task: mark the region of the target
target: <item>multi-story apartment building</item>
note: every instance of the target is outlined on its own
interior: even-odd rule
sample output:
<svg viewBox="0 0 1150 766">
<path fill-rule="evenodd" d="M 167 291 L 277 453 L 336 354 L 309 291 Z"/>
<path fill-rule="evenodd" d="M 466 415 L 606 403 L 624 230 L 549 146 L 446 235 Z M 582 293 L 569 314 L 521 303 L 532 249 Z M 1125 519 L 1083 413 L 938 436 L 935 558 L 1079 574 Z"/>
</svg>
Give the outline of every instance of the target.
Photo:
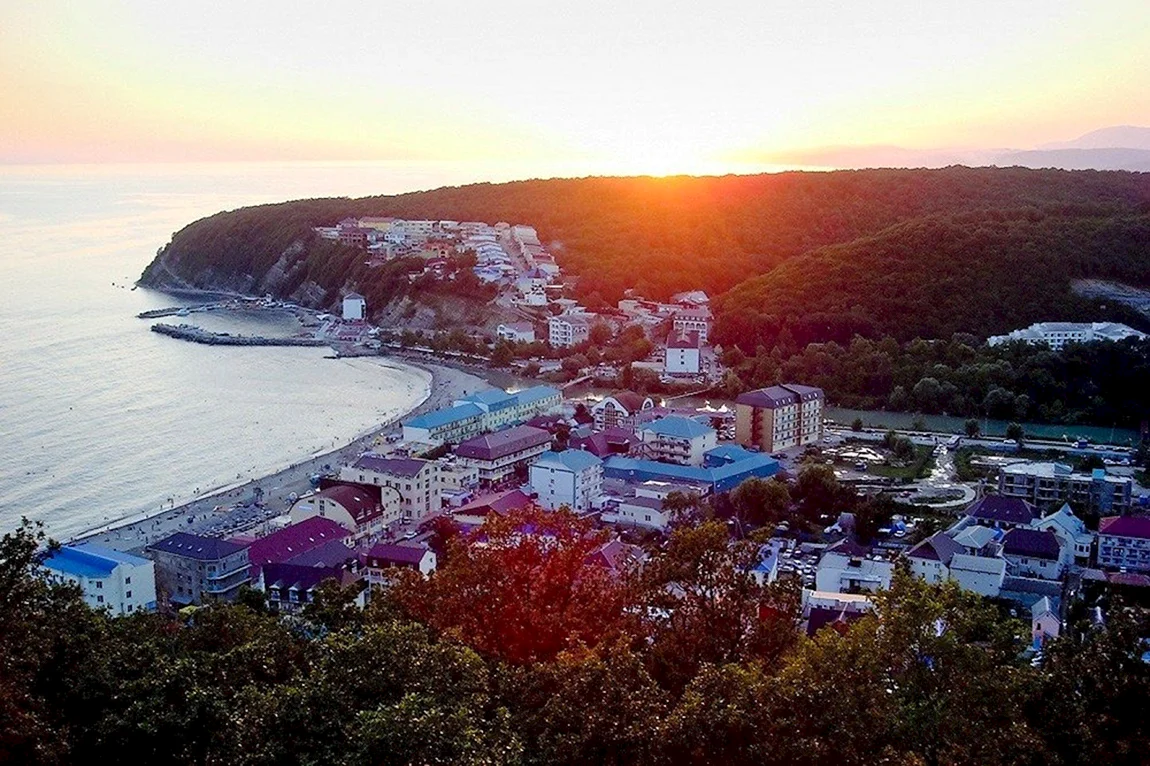
<svg viewBox="0 0 1150 766">
<path fill-rule="evenodd" d="M 456 456 L 461 462 L 478 468 L 480 482 L 487 485 L 496 484 L 514 477 L 519 469 L 523 469 L 538 457 L 550 449 L 552 438 L 546 430 L 530 426 L 520 425 L 473 438 L 459 444 L 454 451 Z"/>
<path fill-rule="evenodd" d="M 640 412 L 655 408 L 655 402 L 651 397 L 642 395 L 629 391 L 620 391 L 605 397 L 590 408 L 596 430 L 602 430 L 615 427 L 634 428 L 637 423 L 636 417 Z"/>
<path fill-rule="evenodd" d="M 560 453 L 546 452 L 530 465 L 529 472 L 530 485 L 538 494 L 538 502 L 542 507 L 553 510 L 565 505 L 575 511 L 590 510 L 593 501 L 602 494 L 603 465 L 600 459 L 588 452 L 570 449 Z"/>
<path fill-rule="evenodd" d="M 561 315 L 550 318 L 548 328 L 548 339 L 552 347 L 569 347 L 577 345 L 588 340 L 590 329 L 590 323 L 586 317 L 579 315 Z"/>
<path fill-rule="evenodd" d="M 535 417 L 553 412 L 560 408 L 563 402 L 561 391 L 547 386 L 536 386 L 510 394 L 500 389 L 489 389 L 475 393 L 455 401 L 452 407 L 420 415 L 403 423 L 403 438 L 410 442 L 434 445 L 446 443 L 459 443 L 469 438 Z"/>
<path fill-rule="evenodd" d="M 1129 477 L 1110 476 L 1104 469 L 1096 469 L 1089 473 L 1075 472 L 1069 465 L 1049 462 L 1026 462 L 1003 467 L 999 473 L 998 490 L 1001 496 L 1023 498 L 1042 509 L 1048 509 L 1067 502 L 1077 508 L 1093 510 L 1102 513 L 1123 512 L 1129 508 L 1132 500 L 1133 482 Z"/>
<path fill-rule="evenodd" d="M 321 480 L 319 492 L 303 496 L 292 505 L 290 512 L 291 522 L 296 525 L 317 517 L 333 521 L 342 527 L 357 541 L 378 538 L 389 526 L 402 521 L 404 514 L 399 491 L 387 485 L 325 478 Z"/>
<path fill-rule="evenodd" d="M 676 311 L 672 320 L 673 332 L 678 333 L 692 331 L 698 332 L 700 344 L 705 346 L 708 341 L 711 316 L 709 309 L 705 308 L 683 308 Z"/>
<path fill-rule="evenodd" d="M 50 553 L 41 561 L 41 565 L 57 580 L 78 586 L 85 602 L 94 609 L 104 609 L 115 615 L 123 615 L 142 610 L 153 611 L 156 606 L 155 566 L 151 560 L 100 546 L 89 545 L 73 546 L 65 545 Z"/>
<path fill-rule="evenodd" d="M 1101 567 L 1112 569 L 1124 569 L 1129 572 L 1150 572 L 1150 517 L 1113 516 L 1102 519 L 1099 526 L 1097 563 Z"/>
<path fill-rule="evenodd" d="M 823 389 L 797 384 L 784 384 L 743 393 L 736 400 L 736 442 L 747 447 L 757 447 L 766 453 L 799 445 L 815 443 L 821 440 L 823 431 L 823 410 L 825 399 Z"/>
<path fill-rule="evenodd" d="M 637 432 L 644 444 L 647 457 L 657 460 L 682 465 L 702 465 L 704 461 L 704 454 L 717 446 L 717 434 L 713 429 L 694 420 L 679 416 L 667 416 L 641 426 Z"/>
<path fill-rule="evenodd" d="M 434 461 L 415 458 L 394 458 L 368 453 L 359 458 L 350 466 L 344 467 L 339 474 L 342 480 L 394 489 L 400 496 L 400 517 L 405 520 L 417 521 L 442 508 L 441 493 L 442 489 L 439 477 L 440 465 Z"/>
<path fill-rule="evenodd" d="M 175 604 L 199 604 L 215 601 L 232 601 L 242 586 L 250 584 L 250 565 L 247 545 L 180 532 L 149 546 L 146 550 L 155 563 L 157 587 Z"/>
<path fill-rule="evenodd" d="M 695 330 L 674 330 L 668 339 L 665 353 L 664 370 L 667 375 L 695 375 L 702 372 L 702 342 L 699 332 Z"/>
</svg>

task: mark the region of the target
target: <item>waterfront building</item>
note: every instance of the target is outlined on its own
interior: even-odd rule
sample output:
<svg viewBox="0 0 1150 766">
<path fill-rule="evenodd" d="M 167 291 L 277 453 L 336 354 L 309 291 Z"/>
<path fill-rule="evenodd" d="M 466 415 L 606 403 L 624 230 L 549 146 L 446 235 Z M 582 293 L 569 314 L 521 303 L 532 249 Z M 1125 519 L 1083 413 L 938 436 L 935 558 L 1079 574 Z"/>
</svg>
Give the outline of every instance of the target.
<svg viewBox="0 0 1150 766">
<path fill-rule="evenodd" d="M 1095 469 L 1088 473 L 1074 471 L 1070 465 L 1051 462 L 1023 462 L 1002 467 L 999 474 L 998 489 L 1001 496 L 1023 498 L 1041 508 L 1051 508 L 1063 503 L 1070 503 L 1079 508 L 1104 514 L 1124 512 L 1130 508 L 1133 492 L 1132 478 L 1109 475 L 1105 469 Z"/>
<path fill-rule="evenodd" d="M 353 292 L 344 297 L 342 303 L 342 318 L 346 321 L 362 321 L 366 319 L 367 312 L 366 305 L 366 301 L 363 296 Z"/>
<path fill-rule="evenodd" d="M 1046 344 L 1054 350 L 1061 350 L 1066 343 L 1086 343 L 1102 341 L 1119 341 L 1128 338 L 1145 339 L 1147 335 L 1124 324 L 1108 322 L 1096 323 L 1045 322 L 1034 324 L 1026 328 L 1014 331 L 1006 335 L 988 337 L 987 344 L 993 346 L 1019 341 L 1031 344 Z"/>
<path fill-rule="evenodd" d="M 266 564 L 288 562 L 301 555 L 322 547 L 333 540 L 347 547 L 352 543 L 353 533 L 341 524 L 330 518 L 316 515 L 257 539 L 250 544 L 248 553 L 253 581 L 258 580 L 261 568 Z"/>
<path fill-rule="evenodd" d="M 114 615 L 130 614 L 141 610 L 154 611 L 156 604 L 155 563 L 149 559 L 96 545 L 66 545 L 48 553 L 40 563 L 55 580 L 76 585 L 80 590 L 83 600 L 92 608 L 105 610 Z"/>
<path fill-rule="evenodd" d="M 436 446 L 446 443 L 457 443 L 465 439 L 483 432 L 485 412 L 473 404 L 467 403 L 418 415 L 403 422 L 403 439 L 408 442 Z"/>
<path fill-rule="evenodd" d="M 1099 525 L 1097 562 L 1100 567 L 1135 572 L 1150 572 L 1150 517 L 1118 516 L 1102 518 Z"/>
<path fill-rule="evenodd" d="M 552 439 L 550 434 L 545 430 L 525 425 L 520 425 L 469 439 L 459 444 L 454 451 L 460 461 L 478 469 L 480 483 L 490 486 L 512 478 L 522 469 L 526 474 L 526 466 L 550 449 Z"/>
<path fill-rule="evenodd" d="M 695 330 L 674 330 L 668 339 L 665 353 L 664 368 L 665 373 L 672 376 L 681 375 L 698 375 L 702 370 L 702 347 L 703 343 L 699 332 Z"/>
<path fill-rule="evenodd" d="M 457 444 L 468 438 L 542 415 L 553 413 L 561 408 L 563 401 L 561 392 L 548 386 L 537 386 L 512 393 L 498 389 L 489 389 L 466 396 L 454 402 L 452 407 L 420 415 L 403 422 L 404 440 L 411 442 L 436 446 L 446 443 Z"/>
<path fill-rule="evenodd" d="M 798 384 L 783 384 L 740 394 L 736 400 L 736 442 L 747 447 L 756 447 L 767 453 L 796 446 L 817 443 L 822 439 L 825 396 L 822 389 Z"/>
<path fill-rule="evenodd" d="M 668 416 L 653 421 L 640 427 L 637 432 L 646 447 L 646 455 L 654 459 L 682 465 L 703 465 L 705 453 L 717 446 L 717 433 L 711 428 L 691 419 L 679 416 Z"/>
<path fill-rule="evenodd" d="M 165 594 L 172 603 L 179 605 L 208 603 L 214 601 L 232 601 L 242 586 L 251 584 L 248 545 L 240 543 L 179 532 L 148 546 L 147 553 L 155 563 L 157 590 Z"/>
<path fill-rule="evenodd" d="M 399 492 L 390 488 L 355 482 L 324 479 L 321 483 L 319 492 L 302 497 L 291 506 L 290 517 L 294 525 L 314 517 L 330 519 L 343 527 L 358 541 L 380 535 L 391 525 L 400 521 L 402 516 Z"/>
<path fill-rule="evenodd" d="M 391 458 L 368 452 L 359 458 L 350 466 L 344 467 L 340 474 L 343 479 L 370 485 L 397 493 L 399 500 L 397 507 L 398 517 L 405 521 L 419 521 L 442 508 L 442 488 L 439 476 L 440 466 L 436 461 L 413 458 Z"/>
<path fill-rule="evenodd" d="M 591 508 L 593 502 L 601 495 L 603 475 L 603 461 L 588 452 L 573 450 L 543 453 L 529 468 L 529 483 L 538 495 L 538 503 L 546 509 L 553 510 L 565 505 L 573 511 L 585 511 Z"/>
<path fill-rule="evenodd" d="M 651 397 L 642 395 L 629 391 L 619 391 L 605 397 L 590 408 L 593 421 L 596 431 L 615 427 L 634 428 L 637 424 L 636 416 L 643 411 L 655 408 L 655 402 Z"/>
</svg>

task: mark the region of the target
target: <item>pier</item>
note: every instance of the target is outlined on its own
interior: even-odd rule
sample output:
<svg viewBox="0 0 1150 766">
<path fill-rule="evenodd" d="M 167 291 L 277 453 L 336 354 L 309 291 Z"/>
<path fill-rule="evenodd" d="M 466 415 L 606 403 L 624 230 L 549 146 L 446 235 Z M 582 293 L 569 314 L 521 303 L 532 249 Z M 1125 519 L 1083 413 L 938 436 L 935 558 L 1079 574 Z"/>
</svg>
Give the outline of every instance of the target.
<svg viewBox="0 0 1150 766">
<path fill-rule="evenodd" d="M 319 347 L 328 345 L 327 341 L 313 337 L 270 337 L 237 335 L 211 332 L 195 326 L 185 324 L 175 325 L 159 323 L 150 326 L 152 331 L 174 338 L 207 345 L 242 346 L 294 346 Z"/>
</svg>

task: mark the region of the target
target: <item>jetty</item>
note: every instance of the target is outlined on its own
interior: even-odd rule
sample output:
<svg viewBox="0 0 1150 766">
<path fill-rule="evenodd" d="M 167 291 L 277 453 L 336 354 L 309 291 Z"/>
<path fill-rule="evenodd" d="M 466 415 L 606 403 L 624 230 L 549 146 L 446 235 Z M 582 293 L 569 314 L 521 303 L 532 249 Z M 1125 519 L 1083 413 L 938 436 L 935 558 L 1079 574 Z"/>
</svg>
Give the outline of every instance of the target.
<svg viewBox="0 0 1150 766">
<path fill-rule="evenodd" d="M 151 326 L 152 331 L 174 338 L 207 345 L 238 346 L 295 346 L 318 347 L 328 345 L 327 341 L 313 337 L 269 337 L 211 332 L 195 326 L 186 324 L 176 325 L 158 323 Z"/>
</svg>

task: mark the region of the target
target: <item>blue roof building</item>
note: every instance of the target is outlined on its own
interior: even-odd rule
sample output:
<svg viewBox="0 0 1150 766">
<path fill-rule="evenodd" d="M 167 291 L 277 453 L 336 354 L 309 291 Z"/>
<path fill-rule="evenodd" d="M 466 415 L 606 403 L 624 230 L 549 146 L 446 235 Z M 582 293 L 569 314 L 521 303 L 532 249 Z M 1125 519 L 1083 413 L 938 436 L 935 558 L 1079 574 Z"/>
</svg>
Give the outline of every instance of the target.
<svg viewBox="0 0 1150 766">
<path fill-rule="evenodd" d="M 149 559 L 97 545 L 80 545 L 76 546 L 62 546 L 59 550 L 46 554 L 40 563 L 58 581 L 69 582 L 78 586 L 86 603 L 96 609 L 105 609 L 114 614 L 127 614 L 142 610 L 154 610 L 156 605 L 154 563 Z"/>
<path fill-rule="evenodd" d="M 690 418 L 672 415 L 655 420 L 640 427 L 638 433 L 643 442 L 648 457 L 665 462 L 696 466 L 704 464 L 706 453 L 717 446 L 717 433 L 710 427 Z"/>
<path fill-rule="evenodd" d="M 658 435 L 686 439 L 698 438 L 714 432 L 710 427 L 686 417 L 671 415 L 653 421 L 640 427 L 639 431 L 649 431 Z"/>
<path fill-rule="evenodd" d="M 704 455 L 704 466 L 672 464 L 645 459 L 636 459 L 619 456 L 609 457 L 604 464 L 604 475 L 609 478 L 615 478 L 633 482 L 660 481 L 701 485 L 715 492 L 729 491 L 750 477 L 769 478 L 779 472 L 779 463 L 768 456 L 757 453 L 749 453 L 741 459 L 732 462 L 712 459 L 710 451 Z M 729 456 L 729 451 L 722 453 Z"/>
<path fill-rule="evenodd" d="M 569 449 L 563 452 L 544 452 L 529 468 L 529 479 L 531 486 L 538 494 L 538 501 L 543 507 L 553 510 L 565 505 L 573 511 L 588 511 L 602 492 L 603 462 L 590 452 Z"/>
</svg>

